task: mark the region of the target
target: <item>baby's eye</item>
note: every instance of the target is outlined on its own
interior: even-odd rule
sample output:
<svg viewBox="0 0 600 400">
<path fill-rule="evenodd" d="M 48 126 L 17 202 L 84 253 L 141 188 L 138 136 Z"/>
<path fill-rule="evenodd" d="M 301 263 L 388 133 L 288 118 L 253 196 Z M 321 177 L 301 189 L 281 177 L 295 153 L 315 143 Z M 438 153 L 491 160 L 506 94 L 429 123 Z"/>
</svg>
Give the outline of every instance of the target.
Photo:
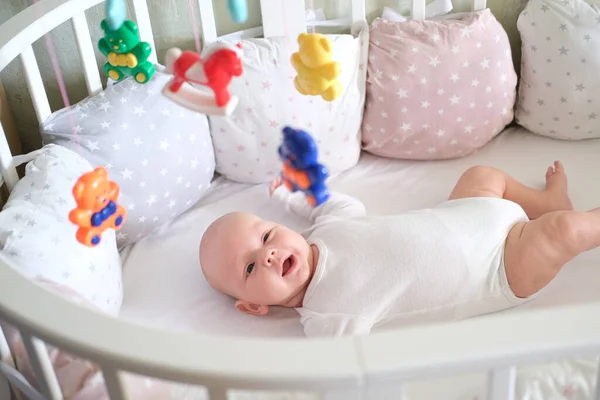
<svg viewBox="0 0 600 400">
<path fill-rule="evenodd" d="M 263 239 L 263 243 L 267 243 L 266 242 L 268 239 L 270 235 L 271 231 L 269 231 L 264 235 Z"/>
<path fill-rule="evenodd" d="M 246 274 L 247 276 L 250 275 L 254 267 L 254 263 L 252 263 L 248 265 L 246 269 Z"/>
</svg>

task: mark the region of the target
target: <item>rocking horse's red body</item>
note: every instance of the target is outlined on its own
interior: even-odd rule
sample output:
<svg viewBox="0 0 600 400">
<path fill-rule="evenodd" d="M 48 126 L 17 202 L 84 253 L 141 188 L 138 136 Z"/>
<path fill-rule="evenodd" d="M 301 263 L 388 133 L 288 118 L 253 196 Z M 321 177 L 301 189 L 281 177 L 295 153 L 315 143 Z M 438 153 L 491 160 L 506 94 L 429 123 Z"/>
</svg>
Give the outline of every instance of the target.
<svg viewBox="0 0 600 400">
<path fill-rule="evenodd" d="M 167 52 L 166 59 L 167 72 L 175 75 L 167 87 L 171 92 L 177 93 L 185 82 L 201 85 L 208 87 L 213 91 L 216 106 L 221 108 L 226 106 L 231 98 L 228 87 L 233 77 L 241 75 L 243 71 L 242 62 L 236 50 L 242 47 L 238 44 L 235 49 L 227 48 L 220 48 L 208 53 L 205 60 L 199 53 L 191 51 L 182 51 L 178 49 L 172 49 Z"/>
</svg>

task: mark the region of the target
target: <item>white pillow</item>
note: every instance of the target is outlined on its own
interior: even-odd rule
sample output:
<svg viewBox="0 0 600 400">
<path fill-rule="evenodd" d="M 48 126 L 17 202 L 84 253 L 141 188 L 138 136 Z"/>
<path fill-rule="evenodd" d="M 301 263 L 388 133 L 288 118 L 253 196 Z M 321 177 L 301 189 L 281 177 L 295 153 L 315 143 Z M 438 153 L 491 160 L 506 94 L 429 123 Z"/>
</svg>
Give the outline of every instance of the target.
<svg viewBox="0 0 600 400">
<path fill-rule="evenodd" d="M 0 248 L 14 263 L 20 272 L 30 278 L 45 279 L 71 288 L 100 309 L 112 315 L 118 315 L 123 297 L 120 257 L 117 250 L 115 233 L 112 229 L 104 232 L 100 244 L 93 248 L 82 245 L 75 238 L 77 227 L 69 221 L 68 214 L 76 205 L 72 193 L 72 189 L 77 179 L 84 173 L 92 170 L 90 163 L 74 152 L 57 145 L 47 145 L 32 154 L 35 158 L 26 165 L 26 175 L 17 184 L 0 214 Z"/>
<path fill-rule="evenodd" d="M 365 28 L 357 37 L 350 35 L 326 35 L 333 41 L 333 57 L 343 65 L 340 80 L 345 88 L 342 95 L 330 103 L 317 96 L 304 96 L 297 92 L 293 84 L 296 73 L 291 64 L 291 55 L 299 49 L 296 38 L 287 37 L 264 39 L 248 39 L 242 41 L 243 51 L 244 71 L 242 76 L 233 80 L 229 87 L 232 94 L 239 98 L 239 104 L 229 117 L 210 117 L 212 135 L 216 156 L 216 171 L 232 180 L 247 183 L 258 183 L 272 180 L 279 173 L 281 166 L 277 151 L 282 139 L 282 128 L 287 125 L 306 130 L 314 137 L 318 145 L 320 161 L 329 168 L 331 176 L 355 166 L 360 154 L 360 128 L 365 97 L 367 52 L 368 48 L 368 29 Z"/>
<path fill-rule="evenodd" d="M 519 94 L 515 116 L 518 123 L 534 133 L 544 136 L 562 139 L 575 140 L 600 137 L 600 1 L 596 0 L 530 0 L 517 21 L 522 40 L 522 58 Z M 596 3 L 595 7 L 588 3 Z"/>
</svg>

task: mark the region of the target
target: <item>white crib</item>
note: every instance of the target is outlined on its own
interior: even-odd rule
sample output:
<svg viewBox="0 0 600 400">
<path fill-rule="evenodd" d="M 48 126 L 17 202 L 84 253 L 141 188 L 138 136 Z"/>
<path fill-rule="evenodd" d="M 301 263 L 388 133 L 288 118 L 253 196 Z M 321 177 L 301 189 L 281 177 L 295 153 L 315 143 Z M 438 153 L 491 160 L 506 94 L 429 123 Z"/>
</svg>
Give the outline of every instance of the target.
<svg viewBox="0 0 600 400">
<path fill-rule="evenodd" d="M 453 375 L 474 371 L 488 371 L 488 400 L 509 400 L 513 398 L 515 379 L 515 366 L 570 357 L 600 354 L 600 303 L 541 311 L 489 316 L 476 319 L 352 338 L 313 340 L 278 339 L 241 339 L 170 333 L 136 325 L 91 311 L 40 289 L 33 283 L 18 274 L 0 254 L 0 317 L 19 328 L 41 386 L 41 398 L 58 400 L 63 398 L 46 351 L 45 342 L 88 359 L 100 365 L 112 400 L 129 399 L 120 377 L 120 371 L 128 371 L 153 377 L 202 385 L 208 388 L 210 399 L 227 399 L 228 389 L 267 390 L 305 390 L 322 394 L 338 393 L 340 398 L 382 399 L 383 390 L 390 385 L 398 386 L 403 382 Z M 84 12 L 103 0 L 41 0 L 0 26 L 0 71 L 18 57 L 22 62 L 38 120 L 42 122 L 52 113 L 32 47 L 35 41 L 65 21 L 71 21 L 83 64 L 83 70 L 89 94 L 95 94 L 103 89 Z M 244 37 L 294 35 L 306 29 L 304 0 L 261 0 L 263 26 L 235 34 Z M 0 167 L 4 184 L 11 190 L 19 180 L 16 170 L 19 158 L 13 158 L 4 135 L 0 135 Z M 342 6 L 351 8 L 350 18 L 316 22 L 317 25 L 352 27 L 365 21 L 365 0 L 350 0 Z M 155 45 L 146 0 L 132 0 L 134 15 L 139 27 L 142 40 Z M 198 0 L 204 43 L 217 40 L 212 0 Z M 413 16 L 424 16 L 425 0 L 413 0 Z M 0 354 L 5 360 L 11 357 L 7 342 L 0 334 Z M 3 363 L 1 371 L 15 383 L 19 374 Z M 0 399 L 9 398 L 7 379 L 0 378 Z M 485 8 L 485 1 L 475 0 L 474 8 Z M 600 388 L 596 388 L 595 400 L 600 400 Z M 151 61 L 157 62 L 154 51 Z"/>
</svg>

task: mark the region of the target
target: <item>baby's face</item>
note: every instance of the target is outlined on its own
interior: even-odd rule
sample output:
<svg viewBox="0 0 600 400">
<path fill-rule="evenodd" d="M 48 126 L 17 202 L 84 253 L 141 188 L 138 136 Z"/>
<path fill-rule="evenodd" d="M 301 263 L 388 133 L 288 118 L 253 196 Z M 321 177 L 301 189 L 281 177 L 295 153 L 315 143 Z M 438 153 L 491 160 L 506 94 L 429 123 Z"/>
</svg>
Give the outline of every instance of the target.
<svg viewBox="0 0 600 400">
<path fill-rule="evenodd" d="M 217 220 L 207 231 L 202 240 L 200 252 L 201 262 L 207 279 L 213 287 L 246 303 L 265 306 L 276 305 L 295 307 L 301 305 L 303 297 L 314 270 L 314 258 L 312 249 L 301 235 L 283 226 L 261 219 L 254 215 L 246 213 L 231 213 Z"/>
</svg>

